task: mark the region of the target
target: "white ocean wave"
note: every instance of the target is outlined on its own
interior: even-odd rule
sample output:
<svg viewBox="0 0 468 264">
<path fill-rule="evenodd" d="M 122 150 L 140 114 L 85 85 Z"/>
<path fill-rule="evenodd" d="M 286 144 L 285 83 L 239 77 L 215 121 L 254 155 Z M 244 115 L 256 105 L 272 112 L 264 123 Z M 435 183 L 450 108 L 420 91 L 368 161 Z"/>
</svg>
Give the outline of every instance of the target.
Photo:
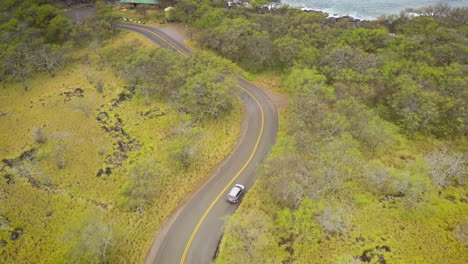
<svg viewBox="0 0 468 264">
<path fill-rule="evenodd" d="M 326 12 L 331 17 L 351 16 L 351 17 L 363 20 L 373 20 L 383 15 L 398 14 L 407 8 L 418 8 L 438 3 L 440 0 L 415 0 L 411 1 L 403 0 L 325 0 L 283 0 L 283 4 L 298 7 L 305 11 L 310 10 Z M 453 7 L 457 7 L 468 6 L 468 0 L 445 0 L 443 1 Z"/>
</svg>

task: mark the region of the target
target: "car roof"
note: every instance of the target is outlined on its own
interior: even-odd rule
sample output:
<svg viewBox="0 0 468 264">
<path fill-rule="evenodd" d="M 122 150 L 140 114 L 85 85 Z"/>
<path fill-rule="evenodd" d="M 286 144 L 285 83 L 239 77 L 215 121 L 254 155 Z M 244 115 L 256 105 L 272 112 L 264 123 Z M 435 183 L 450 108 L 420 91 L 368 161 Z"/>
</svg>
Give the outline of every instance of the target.
<svg viewBox="0 0 468 264">
<path fill-rule="evenodd" d="M 238 186 L 237 185 L 235 186 L 230 190 L 229 195 L 232 196 L 237 196 L 240 191 L 243 190 Z"/>
</svg>

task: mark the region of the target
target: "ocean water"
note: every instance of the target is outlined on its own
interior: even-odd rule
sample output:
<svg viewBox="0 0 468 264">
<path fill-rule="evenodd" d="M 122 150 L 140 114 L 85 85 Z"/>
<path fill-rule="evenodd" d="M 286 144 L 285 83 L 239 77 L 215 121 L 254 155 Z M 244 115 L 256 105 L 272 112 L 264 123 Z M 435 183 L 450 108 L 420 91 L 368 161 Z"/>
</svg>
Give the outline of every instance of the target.
<svg viewBox="0 0 468 264">
<path fill-rule="evenodd" d="M 319 10 L 327 13 L 331 16 L 341 16 L 348 15 L 355 18 L 372 20 L 377 18 L 382 15 L 394 14 L 398 14 L 406 8 L 417 8 L 432 5 L 441 1 L 427 0 L 350 0 L 282 0 L 282 3 L 292 6 L 309 8 L 315 10 Z M 443 1 L 452 7 L 468 7 L 468 0 L 447 0 Z"/>
</svg>

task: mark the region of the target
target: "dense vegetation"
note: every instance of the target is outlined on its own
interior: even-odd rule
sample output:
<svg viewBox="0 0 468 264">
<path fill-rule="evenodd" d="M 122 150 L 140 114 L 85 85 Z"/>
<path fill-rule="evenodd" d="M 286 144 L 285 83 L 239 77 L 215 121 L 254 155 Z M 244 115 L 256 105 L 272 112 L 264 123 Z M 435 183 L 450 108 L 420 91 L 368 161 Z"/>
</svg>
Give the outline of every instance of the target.
<svg viewBox="0 0 468 264">
<path fill-rule="evenodd" d="M 373 21 L 353 22 L 347 19 L 327 19 L 323 13 L 307 13 L 287 8 L 273 10 L 236 8 L 230 10 L 186 0 L 178 2 L 177 13 L 180 20 L 191 24 L 194 38 L 200 45 L 236 62 L 251 73 L 246 75 L 254 80 L 281 76 L 277 86 L 291 97 L 290 107 L 282 113 L 278 142 L 268 161 L 260 170 L 258 180 L 235 215 L 228 219 L 216 263 L 463 263 L 467 257 L 467 162 L 468 44 L 466 19 L 468 12 L 466 8 L 453 9 L 442 4 L 418 10 L 411 10 Z"/>
<path fill-rule="evenodd" d="M 65 55 L 72 46 L 84 45 L 92 39 L 104 40 L 116 32 L 116 23 L 118 17 L 112 14 L 107 6 L 100 4 L 97 18 L 87 23 L 80 23 L 75 26 L 56 3 L 60 1 L 20 0 L 11 0 L 0 3 L 0 80 L 21 80 L 24 89 L 28 90 L 27 80 L 36 72 L 47 72 L 54 78 L 54 72 L 66 64 Z"/>
<path fill-rule="evenodd" d="M 307 13 L 292 9 L 284 8 L 264 14 L 259 14 L 243 9 L 229 10 L 212 7 L 187 1 L 182 1 L 178 10 L 180 16 L 184 21 L 192 23 L 196 33 L 195 38 L 202 47 L 209 48 L 234 61 L 251 71 L 275 70 L 289 73 L 292 69 L 317 68 L 326 78 L 325 83 L 333 88 L 337 99 L 352 97 L 369 106 L 378 108 L 379 115 L 399 125 L 408 135 L 418 132 L 435 135 L 440 138 L 466 134 L 466 104 L 468 97 L 466 86 L 467 45 L 466 30 L 466 9 L 446 9 L 443 5 L 436 8 L 421 10 L 421 17 L 410 17 L 407 12 L 397 16 L 391 16 L 370 22 L 351 23 L 345 19 L 337 20 L 327 19 L 323 13 Z"/>
<path fill-rule="evenodd" d="M 1 1 L 0 64 L 1 62 L 0 95 L 0 263 L 133 263 L 142 262 L 158 230 L 185 195 L 193 190 L 234 147 L 239 130 L 242 112 L 239 102 L 232 92 L 234 64 L 203 51 L 188 58 L 162 49 L 155 49 L 152 43 L 137 34 L 119 31 L 116 26 L 117 18 L 106 5 L 99 5 L 96 18 L 72 23 L 52 1 Z M 60 33 L 53 29 L 57 22 Z"/>
<path fill-rule="evenodd" d="M 221 7 L 225 2 L 178 1 L 175 17 L 191 25 L 192 35 L 200 47 L 209 49 L 243 67 L 249 79 L 276 81 L 277 90 L 291 96 L 290 106 L 282 112 L 278 141 L 266 164 L 259 169 L 258 179 L 235 215 L 228 219 L 216 263 L 463 263 L 467 256 L 467 171 L 468 33 L 466 8 L 453 9 L 443 5 L 408 11 L 369 22 L 351 22 L 346 19 L 327 19 L 323 13 L 307 13 L 286 7 L 269 11 L 262 6 L 276 1 L 252 0 L 252 9 Z M 154 50 L 146 40 L 132 41 L 138 35 L 118 32 L 116 25 L 118 18 L 107 5 L 99 5 L 96 19 L 75 23 L 68 19 L 60 8 L 61 1 L 43 0 L 9 0 L 0 2 L 0 219 L 0 262 L 13 263 L 125 263 L 142 261 L 157 230 L 181 200 L 233 147 L 238 130 L 241 110 L 231 92 L 234 65 L 207 52 L 199 52 L 187 58 L 159 49 Z"/>
</svg>

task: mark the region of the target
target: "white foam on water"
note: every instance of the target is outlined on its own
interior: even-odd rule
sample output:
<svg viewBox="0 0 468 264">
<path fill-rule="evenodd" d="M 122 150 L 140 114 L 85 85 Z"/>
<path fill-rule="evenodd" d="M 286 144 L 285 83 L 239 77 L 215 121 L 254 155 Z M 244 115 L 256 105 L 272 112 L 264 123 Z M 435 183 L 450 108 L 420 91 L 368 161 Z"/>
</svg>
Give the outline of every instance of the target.
<svg viewBox="0 0 468 264">
<path fill-rule="evenodd" d="M 320 11 L 328 13 L 330 17 L 334 17 L 351 16 L 351 17 L 363 20 L 373 20 L 383 15 L 398 14 L 407 8 L 418 8 L 436 4 L 441 0 L 414 0 L 410 1 L 404 0 L 283 0 L 283 4 L 289 5 L 294 7 L 298 7 L 304 10 L 309 10 Z M 468 7 L 468 0 L 445 0 L 443 1 L 452 7 Z"/>
</svg>

